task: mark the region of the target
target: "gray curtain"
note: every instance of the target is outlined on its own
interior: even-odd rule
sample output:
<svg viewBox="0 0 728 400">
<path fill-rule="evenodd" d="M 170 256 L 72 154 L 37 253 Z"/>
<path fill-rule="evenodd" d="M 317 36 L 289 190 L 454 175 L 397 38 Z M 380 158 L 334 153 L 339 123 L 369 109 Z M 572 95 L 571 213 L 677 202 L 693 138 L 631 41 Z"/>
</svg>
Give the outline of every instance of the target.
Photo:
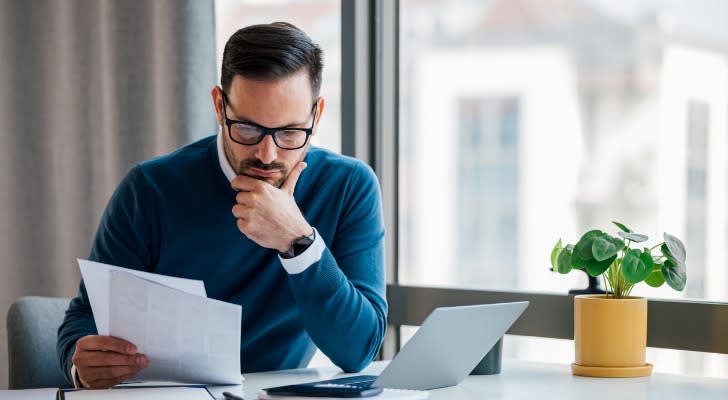
<svg viewBox="0 0 728 400">
<path fill-rule="evenodd" d="M 76 294 L 79 276 L 75 259 L 87 257 L 92 239 L 105 204 L 125 172 L 139 161 L 163 154 L 196 138 L 215 133 L 216 127 L 209 93 L 216 80 L 213 0 L 157 0 L 151 1 L 105 0 L 1 0 L 0 5 L 0 203 L 0 307 L 4 319 L 9 306 L 18 296 L 33 295 L 70 297 Z M 0 388 L 7 388 L 7 363 L 6 330 L 3 322 L 0 340 Z"/>
</svg>

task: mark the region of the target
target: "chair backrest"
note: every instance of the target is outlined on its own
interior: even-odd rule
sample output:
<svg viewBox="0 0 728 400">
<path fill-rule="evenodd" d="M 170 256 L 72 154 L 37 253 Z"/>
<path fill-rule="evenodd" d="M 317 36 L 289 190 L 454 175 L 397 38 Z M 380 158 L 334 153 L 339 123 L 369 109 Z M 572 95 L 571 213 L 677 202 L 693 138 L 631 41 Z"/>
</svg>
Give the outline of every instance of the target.
<svg viewBox="0 0 728 400">
<path fill-rule="evenodd" d="M 7 315 L 7 329 L 9 372 L 9 389 L 21 389 L 51 387 L 67 387 L 69 383 L 61 370 L 56 351 L 57 331 L 63 320 L 70 301 L 68 298 L 35 297 L 30 296 L 18 298 L 11 306 Z"/>
</svg>

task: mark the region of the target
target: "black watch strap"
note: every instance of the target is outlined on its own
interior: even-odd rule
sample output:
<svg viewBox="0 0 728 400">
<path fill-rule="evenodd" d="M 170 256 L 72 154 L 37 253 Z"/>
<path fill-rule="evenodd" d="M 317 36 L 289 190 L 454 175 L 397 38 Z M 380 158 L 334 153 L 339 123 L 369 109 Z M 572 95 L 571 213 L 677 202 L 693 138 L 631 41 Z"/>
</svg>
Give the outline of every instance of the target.
<svg viewBox="0 0 728 400">
<path fill-rule="evenodd" d="M 291 246 L 287 252 L 283 253 L 279 251 L 279 254 L 282 258 L 287 259 L 293 258 L 299 255 L 309 248 L 315 240 L 316 231 L 314 229 L 312 235 L 306 235 L 296 238 L 291 244 Z"/>
</svg>

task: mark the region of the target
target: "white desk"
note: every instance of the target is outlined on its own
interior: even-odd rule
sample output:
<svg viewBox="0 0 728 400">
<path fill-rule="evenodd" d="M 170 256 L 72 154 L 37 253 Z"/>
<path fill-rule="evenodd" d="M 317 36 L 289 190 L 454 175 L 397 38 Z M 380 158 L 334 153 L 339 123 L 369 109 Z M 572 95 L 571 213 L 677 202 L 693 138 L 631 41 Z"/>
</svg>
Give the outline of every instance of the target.
<svg viewBox="0 0 728 400">
<path fill-rule="evenodd" d="M 432 390 L 430 396 L 431 400 L 489 399 L 555 399 L 562 400 L 571 399 L 638 400 L 642 399 L 661 400 L 682 400 L 689 399 L 712 400 L 728 400 L 728 380 L 654 373 L 651 377 L 639 378 L 589 378 L 572 376 L 568 365 L 539 363 L 514 360 L 504 360 L 501 374 L 486 376 L 469 376 L 460 384 L 454 387 Z M 345 376 L 336 367 L 327 367 L 312 369 L 302 369 L 246 374 L 243 389 L 245 400 L 257 399 L 257 394 L 262 388 Z M 384 367 L 387 362 L 375 362 L 362 372 L 366 374 L 378 374 Z M 221 399 L 221 390 L 212 392 Z"/>
<path fill-rule="evenodd" d="M 712 400 L 728 400 L 728 380 L 654 373 L 651 377 L 639 378 L 589 378 L 572 376 L 568 365 L 539 363 L 505 359 L 501 374 L 486 376 L 470 376 L 457 386 L 430 391 L 430 400 L 514 400 L 529 399 L 550 400 L 585 400 L 592 399 L 615 400 L 684 400 L 689 399 Z M 327 379 L 346 375 L 340 373 L 340 369 L 333 367 L 301 369 L 246 374 L 242 389 L 245 400 L 255 400 L 262 388 Z M 0 391 L 0 399 L 12 399 L 25 398 L 53 400 L 55 389 L 51 389 L 46 393 L 35 391 Z M 226 390 L 240 394 L 240 386 L 210 386 L 209 390 L 218 399 L 224 399 L 222 392 Z M 362 372 L 368 374 L 377 374 L 386 366 L 386 362 L 375 362 Z"/>
</svg>

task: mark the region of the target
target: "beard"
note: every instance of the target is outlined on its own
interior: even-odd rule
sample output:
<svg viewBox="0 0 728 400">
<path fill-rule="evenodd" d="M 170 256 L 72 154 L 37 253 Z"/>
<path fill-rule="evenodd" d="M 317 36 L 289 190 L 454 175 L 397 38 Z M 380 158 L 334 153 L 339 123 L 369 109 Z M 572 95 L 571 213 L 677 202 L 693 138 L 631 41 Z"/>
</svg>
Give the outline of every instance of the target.
<svg viewBox="0 0 728 400">
<path fill-rule="evenodd" d="M 233 169 L 236 175 L 242 175 L 251 177 L 255 179 L 262 180 L 276 187 L 280 188 L 280 187 L 288 176 L 290 171 L 289 170 L 284 163 L 274 162 L 266 164 L 256 158 L 251 158 L 239 161 L 237 161 L 235 156 L 229 147 L 229 143 L 223 141 L 223 150 L 231 168 Z M 246 173 L 249 168 L 255 168 L 264 171 L 278 170 L 281 174 L 281 178 L 276 180 L 268 179 Z"/>
<path fill-rule="evenodd" d="M 235 169 L 236 174 L 248 176 L 256 179 L 265 181 L 274 186 L 279 188 L 281 186 L 288 176 L 290 171 L 285 164 L 277 162 L 273 162 L 269 164 L 266 164 L 256 158 L 252 158 L 240 161 Z M 282 174 L 281 178 L 276 180 L 271 180 L 257 176 L 251 175 L 245 172 L 251 168 L 254 168 L 263 171 L 270 171 L 277 170 Z"/>
<path fill-rule="evenodd" d="M 280 188 L 290 174 L 292 167 L 304 160 L 307 153 L 309 144 L 303 150 L 297 160 L 289 165 L 282 162 L 274 162 L 267 164 L 256 158 L 250 158 L 238 161 L 229 147 L 229 143 L 223 141 L 223 151 L 229 163 L 236 175 L 242 175 L 251 177 L 268 183 L 275 187 Z M 267 178 L 256 176 L 246 173 L 251 167 L 263 171 L 267 171 L 276 170 L 280 172 L 281 177 L 278 179 Z"/>
</svg>

